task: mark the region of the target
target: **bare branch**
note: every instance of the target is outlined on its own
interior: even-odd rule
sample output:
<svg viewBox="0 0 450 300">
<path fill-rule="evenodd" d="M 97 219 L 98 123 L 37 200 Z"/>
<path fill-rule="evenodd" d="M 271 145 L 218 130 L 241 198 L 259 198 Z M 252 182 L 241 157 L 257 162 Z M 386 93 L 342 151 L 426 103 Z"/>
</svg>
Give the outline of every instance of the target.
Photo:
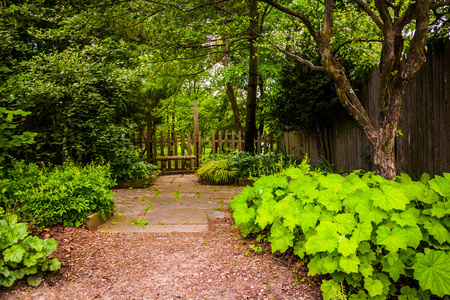
<svg viewBox="0 0 450 300">
<path fill-rule="evenodd" d="M 384 25 L 382 22 L 375 13 L 368 5 L 364 0 L 354 0 L 369 16 L 380 29 L 383 30 L 384 26 Z"/>
<path fill-rule="evenodd" d="M 281 5 L 275 1 L 273 0 L 261 0 L 259 1 L 264 2 L 272 6 L 278 10 L 295 17 L 299 19 L 303 22 L 314 39 L 318 44 L 320 44 L 322 39 L 317 33 L 312 24 L 309 18 L 304 14 L 293 10 Z"/>
</svg>

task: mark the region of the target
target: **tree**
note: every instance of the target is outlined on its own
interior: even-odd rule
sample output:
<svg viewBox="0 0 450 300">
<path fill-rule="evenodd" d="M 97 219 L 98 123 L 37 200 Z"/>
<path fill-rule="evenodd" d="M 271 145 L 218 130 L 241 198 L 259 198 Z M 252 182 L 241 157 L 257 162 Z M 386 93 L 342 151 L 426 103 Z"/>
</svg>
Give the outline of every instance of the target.
<svg viewBox="0 0 450 300">
<path fill-rule="evenodd" d="M 438 9 L 450 6 L 450 1 L 443 1 L 439 2 L 426 0 L 393 2 L 388 0 L 377 0 L 373 2 L 358 0 L 337 3 L 333 0 L 325 0 L 322 6 L 317 10 L 317 14 L 308 14 L 308 9 L 312 9 L 313 5 L 307 6 L 296 6 L 294 2 L 286 6 L 274 0 L 261 0 L 304 25 L 301 30 L 306 30 L 311 36 L 318 48 L 321 56 L 321 65 L 315 65 L 294 51 L 282 47 L 276 43 L 272 43 L 280 52 L 309 66 L 314 70 L 325 71 L 334 81 L 339 100 L 343 106 L 355 120 L 359 123 L 375 150 L 374 164 L 379 175 L 389 179 L 394 179 L 396 175 L 395 156 L 394 148 L 399 119 L 407 86 L 425 61 L 425 53 L 424 48 L 429 29 L 431 9 Z M 378 95 L 379 99 L 380 115 L 378 124 L 373 123 L 360 101 L 346 74 L 338 54 L 343 48 L 355 43 L 375 41 L 381 39 L 381 52 L 379 56 L 380 70 L 380 87 Z M 356 29 L 353 39 L 343 41 L 336 27 L 344 28 L 349 21 L 341 11 L 339 5 L 350 6 L 356 11 L 365 13 L 365 17 L 358 20 L 360 30 Z M 375 25 L 377 29 L 375 37 L 373 31 L 365 29 L 369 26 Z"/>
</svg>

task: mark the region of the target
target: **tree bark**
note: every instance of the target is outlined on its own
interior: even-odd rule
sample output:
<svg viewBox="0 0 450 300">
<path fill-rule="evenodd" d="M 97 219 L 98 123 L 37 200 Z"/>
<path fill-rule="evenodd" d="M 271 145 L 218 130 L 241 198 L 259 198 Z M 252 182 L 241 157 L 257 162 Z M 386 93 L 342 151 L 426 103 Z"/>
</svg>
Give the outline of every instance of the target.
<svg viewBox="0 0 450 300">
<path fill-rule="evenodd" d="M 236 99 L 232 85 L 229 81 L 226 84 L 226 89 L 228 97 L 229 98 L 233 113 L 234 117 L 235 125 L 237 131 L 241 131 L 242 133 L 242 127 L 239 116 L 239 112 L 237 104 Z M 224 41 L 224 54 L 222 58 L 222 62 L 223 66 L 228 67 L 229 65 L 229 55 L 228 40 L 225 36 Z"/>
<path fill-rule="evenodd" d="M 250 33 L 250 37 L 249 42 L 250 46 L 249 69 L 249 76 L 247 93 L 246 110 L 245 142 L 245 151 L 252 153 L 255 151 L 254 138 L 256 131 L 256 101 L 257 97 L 258 75 L 258 51 L 257 38 L 259 33 L 258 20 L 258 0 L 250 0 Z"/>
</svg>

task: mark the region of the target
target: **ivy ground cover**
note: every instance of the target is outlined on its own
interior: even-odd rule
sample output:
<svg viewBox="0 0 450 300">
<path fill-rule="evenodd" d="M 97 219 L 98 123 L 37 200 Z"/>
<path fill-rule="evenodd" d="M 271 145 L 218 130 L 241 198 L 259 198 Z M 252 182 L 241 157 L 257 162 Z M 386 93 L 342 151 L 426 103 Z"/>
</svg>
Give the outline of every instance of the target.
<svg viewBox="0 0 450 300">
<path fill-rule="evenodd" d="M 269 240 L 273 251 L 283 252 L 291 247 L 309 268 L 309 275 L 328 275 L 328 279 L 322 282 L 323 299 L 331 299 L 335 290 L 340 290 L 341 283 L 348 288 L 349 299 L 386 299 L 393 296 L 403 300 L 429 299 L 431 294 L 443 297 L 450 294 L 450 173 L 430 179 L 429 174 L 424 174 L 420 181 L 413 181 L 406 173 L 399 176 L 396 181 L 388 181 L 373 173 L 355 171 L 345 177 L 335 174 L 326 176 L 312 171 L 305 161 L 299 167 L 287 169 L 283 174 L 263 177 L 256 181 L 253 187 L 248 187 L 231 201 L 235 222 L 245 236 L 251 233 L 257 234 L 259 240 Z"/>
</svg>

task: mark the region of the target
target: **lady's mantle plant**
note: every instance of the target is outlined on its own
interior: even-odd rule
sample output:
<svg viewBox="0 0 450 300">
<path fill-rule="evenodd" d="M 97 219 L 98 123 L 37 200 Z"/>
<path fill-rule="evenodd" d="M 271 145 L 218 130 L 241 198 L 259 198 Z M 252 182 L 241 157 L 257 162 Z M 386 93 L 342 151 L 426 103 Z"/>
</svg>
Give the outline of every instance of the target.
<svg viewBox="0 0 450 300">
<path fill-rule="evenodd" d="M 47 270 L 54 271 L 59 269 L 61 264 L 56 258 L 50 259 L 46 257 L 58 248 L 55 239 L 47 239 L 43 240 L 36 236 L 29 235 L 28 229 L 26 223 L 18 223 L 17 215 L 6 214 L 2 214 L 0 220 L 0 286 L 10 287 L 19 279 L 26 277 L 29 285 L 38 286 L 42 280 L 42 272 Z"/>
<path fill-rule="evenodd" d="M 324 299 L 330 299 L 333 289 L 339 289 L 342 282 L 349 286 L 350 299 L 388 299 L 392 294 L 403 300 L 428 299 L 432 294 L 442 297 L 450 294 L 450 173 L 432 179 L 425 173 L 419 182 L 412 181 L 408 175 L 403 174 L 394 181 L 388 181 L 375 174 L 356 171 L 345 177 L 335 174 L 326 176 L 310 171 L 310 166 L 305 161 L 297 168 L 287 169 L 284 174 L 264 177 L 255 182 L 254 187 L 248 187 L 231 202 L 235 221 L 244 234 L 257 233 L 259 239 L 266 239 L 271 242 L 272 251 L 285 251 L 292 246 L 295 253 L 307 263 L 310 275 L 329 274 L 332 279 L 323 281 L 322 288 Z"/>
</svg>

